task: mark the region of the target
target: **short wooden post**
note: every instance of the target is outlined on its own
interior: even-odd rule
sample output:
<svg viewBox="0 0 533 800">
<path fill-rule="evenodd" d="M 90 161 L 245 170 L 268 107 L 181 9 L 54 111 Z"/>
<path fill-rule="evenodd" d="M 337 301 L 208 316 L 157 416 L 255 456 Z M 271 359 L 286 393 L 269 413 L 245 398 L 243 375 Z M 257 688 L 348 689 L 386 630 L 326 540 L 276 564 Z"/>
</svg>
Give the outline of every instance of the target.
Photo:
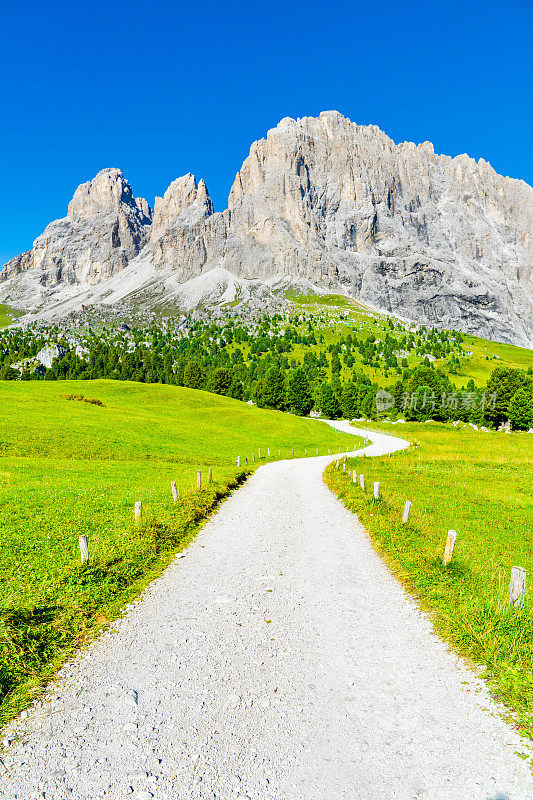
<svg viewBox="0 0 533 800">
<path fill-rule="evenodd" d="M 526 582 L 526 570 L 518 566 L 513 566 L 511 570 L 510 589 L 509 606 L 522 606 L 524 602 Z"/>
<path fill-rule="evenodd" d="M 329 447 L 328 450 L 328 454 L 331 454 L 331 451 Z"/>
<path fill-rule="evenodd" d="M 305 450 L 305 454 L 307 457 L 307 447 Z"/>
<path fill-rule="evenodd" d="M 338 459 L 336 459 L 336 470 L 338 471 L 340 468 L 340 463 Z"/>
<path fill-rule="evenodd" d="M 171 490 L 174 502 L 177 502 L 178 498 L 178 493 L 176 484 L 173 480 L 171 483 Z"/>
<path fill-rule="evenodd" d="M 252 462 L 255 462 L 255 453 L 252 453 Z"/>
<path fill-rule="evenodd" d="M 318 457 L 318 448 L 316 448 L 316 454 Z"/>
<path fill-rule="evenodd" d="M 258 458 L 260 461 L 261 457 L 261 448 L 258 448 Z"/>
<path fill-rule="evenodd" d="M 282 455 L 281 454 L 281 450 L 279 448 L 278 452 L 278 456 Z"/>
<path fill-rule="evenodd" d="M 88 540 L 86 535 L 79 535 L 79 546 L 81 558 L 81 563 L 83 564 L 89 560 L 89 555 Z"/>
<path fill-rule="evenodd" d="M 347 462 L 343 461 L 343 473 L 347 472 L 346 471 L 346 463 Z"/>
<path fill-rule="evenodd" d="M 375 500 L 379 500 L 379 482 L 374 482 L 374 498 Z"/>
<path fill-rule="evenodd" d="M 359 478 L 360 482 L 360 486 L 363 491 L 365 490 L 365 483 L 364 474 L 361 474 Z"/>
<path fill-rule="evenodd" d="M 140 523 L 142 518 L 142 502 L 138 501 L 136 501 L 134 507 L 134 511 L 135 521 L 136 523 Z"/>
<path fill-rule="evenodd" d="M 443 559 L 444 566 L 448 565 L 451 560 L 453 553 L 457 535 L 455 530 L 449 530 L 448 533 Z"/>
<path fill-rule="evenodd" d="M 241 465 L 241 458 L 239 455 L 237 458 L 237 466 L 240 467 Z"/>
<path fill-rule="evenodd" d="M 354 470 L 352 475 L 352 479 L 353 483 L 357 483 L 357 474 L 356 470 Z"/>
<path fill-rule="evenodd" d="M 208 473 L 208 483 L 212 483 L 212 468 L 209 468 Z"/>
<path fill-rule="evenodd" d="M 291 453 L 292 451 L 292 455 L 294 455 L 294 449 L 293 447 Z"/>
<path fill-rule="evenodd" d="M 412 504 L 412 502 L 408 500 L 407 500 L 404 507 L 402 519 L 402 523 L 406 523 L 408 520 L 409 515 Z"/>
<path fill-rule="evenodd" d="M 202 485 L 201 472 L 199 469 L 197 472 L 197 489 L 199 489 L 200 490 Z"/>
<path fill-rule="evenodd" d="M 272 456 L 271 455 L 270 448 L 268 448 L 267 451 L 268 457 Z"/>
</svg>

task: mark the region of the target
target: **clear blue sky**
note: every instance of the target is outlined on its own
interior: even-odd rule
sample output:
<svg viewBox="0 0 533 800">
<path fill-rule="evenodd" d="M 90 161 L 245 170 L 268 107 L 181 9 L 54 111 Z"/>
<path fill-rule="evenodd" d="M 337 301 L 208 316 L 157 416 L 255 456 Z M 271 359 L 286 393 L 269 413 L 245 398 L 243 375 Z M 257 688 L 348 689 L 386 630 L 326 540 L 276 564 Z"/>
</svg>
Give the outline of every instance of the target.
<svg viewBox="0 0 533 800">
<path fill-rule="evenodd" d="M 253 140 L 260 138 L 283 117 L 313 115 L 335 108 L 359 124 L 377 124 L 396 141 L 433 141 L 437 152 L 487 158 L 499 172 L 533 183 L 531 45 L 533 25 L 533 0 L 433 1 L 331 2 L 316 4 L 299 0 L 278 2 L 146 2 L 115 0 L 79 2 L 21 2 L 4 3 L 0 33 L 1 87 L 0 262 L 27 248 L 50 220 L 63 216 L 75 187 L 105 167 L 120 167 L 136 193 L 152 201 L 174 178 L 189 171 L 205 179 L 217 210 L 225 209 L 229 188 Z"/>
</svg>

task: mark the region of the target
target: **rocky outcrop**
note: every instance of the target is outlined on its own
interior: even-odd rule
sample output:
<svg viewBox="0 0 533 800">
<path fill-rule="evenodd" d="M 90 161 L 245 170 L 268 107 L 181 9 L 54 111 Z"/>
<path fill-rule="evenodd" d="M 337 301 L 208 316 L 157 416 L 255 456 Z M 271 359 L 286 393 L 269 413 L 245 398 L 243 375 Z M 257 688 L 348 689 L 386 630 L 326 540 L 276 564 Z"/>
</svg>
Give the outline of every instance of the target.
<svg viewBox="0 0 533 800">
<path fill-rule="evenodd" d="M 67 216 L 51 223 L 33 243 L 33 249 L 9 261 L 0 274 L 0 280 L 5 281 L 29 270 L 37 270 L 39 283 L 44 286 L 70 285 L 78 283 L 94 284 L 104 280 L 125 267 L 128 262 L 137 255 L 146 243 L 151 223 L 152 213 L 146 200 L 134 197 L 130 185 L 118 169 L 107 169 L 101 171 L 93 180 L 79 186 L 69 204 Z"/>
<path fill-rule="evenodd" d="M 170 271 L 175 281 L 184 282 L 218 268 L 242 278 L 267 280 L 283 275 L 344 293 L 384 311 L 423 322 L 463 330 L 486 337 L 531 345 L 532 295 L 533 190 L 522 181 L 499 176 L 483 158 L 478 162 L 464 155 L 452 158 L 435 154 L 431 143 L 397 145 L 376 126 L 358 126 L 337 112 L 323 112 L 318 118 L 284 119 L 263 139 L 254 143 L 233 184 L 226 211 L 215 213 L 204 183 L 189 174 L 173 182 L 162 199 L 156 197 L 152 227 L 148 238 L 149 209 L 133 199 L 128 185 L 116 170 L 106 171 L 77 191 L 66 219 L 50 225 L 31 251 L 8 263 L 5 277 L 16 275 L 29 267 L 41 270 L 43 280 L 66 280 L 58 273 L 57 260 L 73 265 L 69 274 L 73 280 L 100 281 L 130 263 L 139 281 L 144 269 L 152 282 Z M 129 192 L 129 201 L 116 201 L 123 193 L 90 188 L 107 173 L 119 175 Z M 113 216 L 119 223 L 120 248 L 113 250 L 113 226 L 100 224 Z M 105 200 L 112 203 L 113 211 L 101 211 Z M 92 232 L 81 237 L 79 225 Z M 88 237 L 92 247 L 82 247 Z"/>
<path fill-rule="evenodd" d="M 375 126 L 357 126 L 336 112 L 324 112 L 319 118 L 285 119 L 262 140 L 254 143 L 231 189 L 227 211 L 207 216 L 180 230 L 180 247 L 170 246 L 168 233 L 152 233 L 150 246 L 156 264 L 173 264 L 183 280 L 218 266 L 245 278 L 266 278 L 275 275 L 291 275 L 352 296 L 385 311 L 432 324 L 461 329 L 484 336 L 526 344 L 531 341 L 533 191 L 525 182 L 499 176 L 486 161 L 435 155 L 431 143 L 397 145 Z"/>
</svg>

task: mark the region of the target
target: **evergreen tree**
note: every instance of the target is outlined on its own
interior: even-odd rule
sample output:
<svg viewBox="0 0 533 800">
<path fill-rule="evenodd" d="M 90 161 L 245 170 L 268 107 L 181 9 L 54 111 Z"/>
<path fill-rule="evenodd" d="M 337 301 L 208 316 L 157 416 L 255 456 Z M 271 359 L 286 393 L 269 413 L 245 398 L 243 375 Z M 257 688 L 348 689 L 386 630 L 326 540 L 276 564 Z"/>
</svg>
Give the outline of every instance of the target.
<svg viewBox="0 0 533 800">
<path fill-rule="evenodd" d="M 357 386 L 352 382 L 348 382 L 343 387 L 341 395 L 341 406 L 344 417 L 350 419 L 359 416 L 358 393 Z"/>
<path fill-rule="evenodd" d="M 320 384 L 318 395 L 318 406 L 323 415 L 329 419 L 337 419 L 341 417 L 342 413 L 340 404 L 335 393 L 330 385 L 326 383 Z"/>
<path fill-rule="evenodd" d="M 227 395 L 229 391 L 232 381 L 232 374 L 230 369 L 222 367 L 214 369 L 209 382 L 209 387 L 210 391 L 223 395 Z"/>
<path fill-rule="evenodd" d="M 276 366 L 271 366 L 266 370 L 262 384 L 262 402 L 265 407 L 275 409 L 283 409 L 285 404 L 285 385 L 284 376 L 280 369 Z"/>
<path fill-rule="evenodd" d="M 508 415 L 513 430 L 528 430 L 533 427 L 533 395 L 522 388 L 516 391 L 510 401 L 508 409 Z"/>
<path fill-rule="evenodd" d="M 287 403 L 291 412 L 301 416 L 307 416 L 313 407 L 313 399 L 310 385 L 306 374 L 303 368 L 299 367 L 289 373 L 287 389 Z"/>
<path fill-rule="evenodd" d="M 199 363 L 194 358 L 186 362 L 183 374 L 183 385 L 190 388 L 197 389 L 202 389 L 204 381 L 204 376 Z"/>
<path fill-rule="evenodd" d="M 525 371 L 515 368 L 497 367 L 492 373 L 486 387 L 486 392 L 488 403 L 485 412 L 486 419 L 497 426 L 509 417 L 509 406 L 512 398 L 520 387 L 530 394 L 533 389 L 533 382 Z"/>
</svg>

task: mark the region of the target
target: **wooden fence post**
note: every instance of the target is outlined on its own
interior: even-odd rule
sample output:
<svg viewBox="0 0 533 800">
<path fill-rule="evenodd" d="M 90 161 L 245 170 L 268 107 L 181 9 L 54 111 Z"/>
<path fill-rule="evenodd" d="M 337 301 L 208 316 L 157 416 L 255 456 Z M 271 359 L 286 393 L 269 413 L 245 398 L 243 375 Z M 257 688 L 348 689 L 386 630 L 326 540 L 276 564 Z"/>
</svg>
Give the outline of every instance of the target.
<svg viewBox="0 0 533 800">
<path fill-rule="evenodd" d="M 237 465 L 240 469 L 241 463 L 241 458 L 239 455 L 237 458 Z"/>
<path fill-rule="evenodd" d="M 255 462 L 255 453 L 252 453 L 252 462 Z"/>
<path fill-rule="evenodd" d="M 364 474 L 361 474 L 359 478 L 360 480 L 360 485 L 362 490 L 364 491 L 365 489 L 365 483 Z"/>
<path fill-rule="evenodd" d="M 526 570 L 518 566 L 513 566 L 511 570 L 510 589 L 509 606 L 519 606 L 523 605 L 524 601 L 526 582 Z"/>
<path fill-rule="evenodd" d="M 85 535 L 79 535 L 79 546 L 81 558 L 81 563 L 83 564 L 89 560 L 89 552 L 87 536 Z"/>
<path fill-rule="evenodd" d="M 292 451 L 292 455 L 294 455 L 294 449 L 293 447 L 291 453 Z"/>
<path fill-rule="evenodd" d="M 178 494 L 177 487 L 175 481 L 171 481 L 171 490 L 174 502 L 177 502 L 178 498 Z"/>
<path fill-rule="evenodd" d="M 278 456 L 281 456 L 281 451 L 279 448 L 278 452 Z"/>
<path fill-rule="evenodd" d="M 136 523 L 140 523 L 142 518 L 142 502 L 138 501 L 136 501 L 134 507 L 134 511 L 135 521 Z"/>
<path fill-rule="evenodd" d="M 305 450 L 305 454 L 307 457 L 307 447 Z"/>
<path fill-rule="evenodd" d="M 412 504 L 412 502 L 408 500 L 407 500 L 404 507 L 402 519 L 402 523 L 406 523 L 408 520 L 409 515 Z"/>
<path fill-rule="evenodd" d="M 197 489 L 199 489 L 200 490 L 202 485 L 201 472 L 202 471 L 198 470 L 197 475 Z"/>
<path fill-rule="evenodd" d="M 271 455 L 270 448 L 268 448 L 267 451 L 268 457 L 272 456 Z"/>
<path fill-rule="evenodd" d="M 261 448 L 258 448 L 258 458 L 260 461 L 261 457 Z"/>
<path fill-rule="evenodd" d="M 374 498 L 375 500 L 379 500 L 380 495 L 379 494 L 379 482 L 374 482 Z"/>
<path fill-rule="evenodd" d="M 353 483 L 357 483 L 357 474 L 356 470 L 353 470 L 352 479 Z"/>
<path fill-rule="evenodd" d="M 318 448 L 316 448 L 316 454 L 318 457 Z"/>
<path fill-rule="evenodd" d="M 449 530 L 446 543 L 443 560 L 444 566 L 448 565 L 451 560 L 453 553 L 457 535 L 455 530 Z"/>
<path fill-rule="evenodd" d="M 346 463 L 347 462 L 343 461 L 343 473 L 347 472 L 346 471 Z"/>
<path fill-rule="evenodd" d="M 212 483 L 212 468 L 209 468 L 208 473 L 208 483 Z"/>
</svg>

